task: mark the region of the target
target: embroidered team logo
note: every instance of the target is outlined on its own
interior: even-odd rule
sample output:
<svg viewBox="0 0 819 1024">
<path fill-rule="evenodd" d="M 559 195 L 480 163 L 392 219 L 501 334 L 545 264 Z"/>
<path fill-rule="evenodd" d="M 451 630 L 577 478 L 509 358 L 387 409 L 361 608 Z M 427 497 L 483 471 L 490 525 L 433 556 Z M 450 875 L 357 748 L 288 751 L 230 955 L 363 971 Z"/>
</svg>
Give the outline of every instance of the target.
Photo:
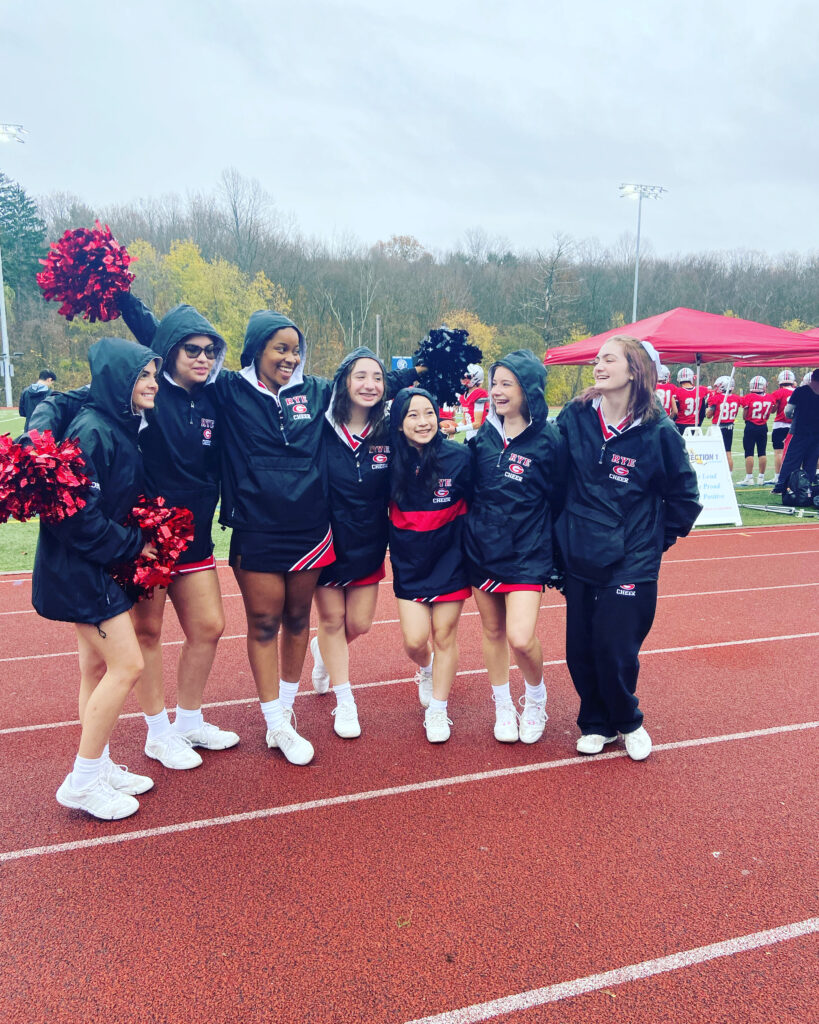
<svg viewBox="0 0 819 1024">
<path fill-rule="evenodd" d="M 611 471 L 608 478 L 618 483 L 629 484 L 630 471 L 636 467 L 636 459 L 616 454 L 611 454 Z"/>
<path fill-rule="evenodd" d="M 520 481 L 525 473 L 525 470 L 531 466 L 532 462 L 531 458 L 525 457 L 512 452 L 509 456 L 508 470 L 503 474 L 506 478 L 511 480 Z"/>
<path fill-rule="evenodd" d="M 511 473 L 518 475 L 522 475 L 524 472 L 524 468 L 516 464 L 512 464 L 509 468 Z"/>
<path fill-rule="evenodd" d="M 296 396 L 289 396 L 285 398 L 285 403 L 291 410 L 293 420 L 309 420 L 312 418 L 308 409 L 308 400 L 306 395 L 298 395 Z"/>
<path fill-rule="evenodd" d="M 373 456 L 373 461 L 375 464 L 382 465 L 388 463 L 388 456 L 383 454 L 377 454 Z"/>
<path fill-rule="evenodd" d="M 628 597 L 636 597 L 636 585 L 632 583 L 621 583 L 616 590 L 617 595 Z"/>
<path fill-rule="evenodd" d="M 444 498 L 449 496 L 449 490 L 442 488 L 440 488 L 435 491 L 435 495 L 440 498 Z"/>
<path fill-rule="evenodd" d="M 435 491 L 432 501 L 435 504 L 451 503 L 452 499 L 451 494 L 452 478 L 442 478 L 438 480 L 438 487 Z"/>
<path fill-rule="evenodd" d="M 200 425 L 202 430 L 202 442 L 203 446 L 210 446 L 213 434 L 215 423 L 213 419 L 203 417 L 200 421 Z"/>
</svg>

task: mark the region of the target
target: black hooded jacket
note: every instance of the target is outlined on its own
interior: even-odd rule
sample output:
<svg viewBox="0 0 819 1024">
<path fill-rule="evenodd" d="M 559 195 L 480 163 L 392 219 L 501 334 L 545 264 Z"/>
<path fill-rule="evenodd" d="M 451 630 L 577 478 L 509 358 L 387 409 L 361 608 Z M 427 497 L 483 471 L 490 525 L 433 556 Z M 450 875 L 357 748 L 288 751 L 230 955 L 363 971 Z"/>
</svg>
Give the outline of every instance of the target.
<svg viewBox="0 0 819 1024">
<path fill-rule="evenodd" d="M 361 438 L 351 435 L 344 426 L 333 419 L 332 409 L 336 394 L 342 388 L 351 365 L 359 359 L 366 358 L 379 362 L 384 376 L 387 397 L 416 376 L 414 368 L 387 373 L 383 363 L 369 348 L 359 347 L 344 358 L 335 374 L 332 393 L 325 417 L 325 441 L 331 520 L 336 561 L 323 570 L 319 585 L 346 583 L 372 575 L 383 564 L 388 542 L 388 522 L 390 441 L 387 418 L 377 438 L 368 432 Z"/>
<path fill-rule="evenodd" d="M 657 581 L 663 550 L 690 531 L 700 511 L 697 481 L 682 437 L 664 411 L 659 417 L 641 421 L 619 433 L 604 435 L 600 415 L 592 402 L 576 399 L 566 405 L 556 421 L 567 446 L 568 484 L 565 508 L 558 521 L 556 531 L 567 574 L 595 586 Z"/>
<path fill-rule="evenodd" d="M 501 365 L 513 373 L 524 391 L 529 410 L 530 425 L 510 441 L 506 439 L 502 420 L 493 409 L 476 435 L 468 442 L 473 454 L 474 495 L 466 521 L 465 546 L 473 586 L 491 591 L 494 583 L 545 585 L 552 569 L 552 530 L 553 510 L 561 500 L 565 485 L 565 467 L 564 448 L 557 428 L 548 422 L 548 410 L 544 396 L 546 369 L 530 350 L 518 350 L 501 359 L 490 368 L 490 388 L 495 369 Z"/>
<path fill-rule="evenodd" d="M 165 359 L 165 371 L 159 377 L 160 389 L 154 410 L 147 416 L 148 426 L 140 435 L 139 442 L 144 456 L 146 491 L 150 496 L 162 495 L 169 506 L 188 508 L 194 515 L 195 534 L 193 542 L 180 559 L 180 565 L 204 560 L 212 553 L 211 526 L 219 494 L 219 451 L 221 436 L 218 408 L 213 385 L 224 363 L 226 343 L 209 321 L 190 305 L 182 304 L 173 308 L 159 322 L 139 298 L 124 292 L 117 300 L 125 322 L 139 342 L 150 347 Z M 206 382 L 189 391 L 175 383 L 171 375 L 171 352 L 186 338 L 195 335 L 206 336 L 213 340 L 217 355 Z"/>
<path fill-rule="evenodd" d="M 139 445 L 144 457 L 144 488 L 148 497 L 162 496 L 169 506 L 188 508 L 194 515 L 194 540 L 179 559 L 179 565 L 202 561 L 212 553 L 211 526 L 219 494 L 219 451 L 220 435 L 218 407 L 212 385 L 224 362 L 226 343 L 207 320 L 190 305 L 177 305 L 160 322 L 146 305 L 128 291 L 119 295 L 118 304 L 124 320 L 140 344 L 151 347 L 165 362 L 166 371 L 160 374 L 155 408 L 146 414 L 146 427 L 139 433 Z M 174 382 L 170 374 L 169 357 L 175 346 L 193 334 L 212 337 L 217 350 L 217 357 L 206 383 L 189 392 Z M 88 396 L 88 390 L 84 388 L 48 397 L 32 415 L 28 429 L 52 430 L 56 438 L 67 436 L 68 423 L 79 412 Z"/>
<path fill-rule="evenodd" d="M 392 452 L 391 475 L 399 471 L 400 461 L 395 460 L 398 446 L 407 457 L 406 466 L 407 474 L 401 482 L 400 498 L 393 497 L 389 507 L 389 543 L 394 591 L 397 597 L 408 600 L 427 599 L 470 587 L 462 541 L 464 524 L 472 490 L 471 458 L 466 446 L 448 440 L 440 430 L 428 446 L 438 461 L 439 471 L 431 485 L 426 486 L 416 478 L 422 463 L 415 449 L 407 443 L 400 429 L 411 399 L 418 394 L 428 398 L 440 419 L 437 401 L 430 393 L 420 388 L 403 388 L 396 396 L 390 409 L 390 432 Z"/>
<path fill-rule="evenodd" d="M 142 461 L 136 439 L 143 416 L 132 412 L 131 402 L 134 385 L 145 366 L 152 360 L 161 361 L 155 352 L 123 339 L 105 338 L 95 343 L 88 352 L 92 378 L 87 400 L 64 434 L 78 440 L 92 484 L 85 507 L 69 518 L 51 526 L 41 522 L 33 575 L 32 603 L 39 614 L 52 620 L 97 624 L 128 610 L 133 603 L 105 569 L 109 566 L 134 559 L 145 544 L 140 528 L 122 525 L 143 488 Z"/>
</svg>

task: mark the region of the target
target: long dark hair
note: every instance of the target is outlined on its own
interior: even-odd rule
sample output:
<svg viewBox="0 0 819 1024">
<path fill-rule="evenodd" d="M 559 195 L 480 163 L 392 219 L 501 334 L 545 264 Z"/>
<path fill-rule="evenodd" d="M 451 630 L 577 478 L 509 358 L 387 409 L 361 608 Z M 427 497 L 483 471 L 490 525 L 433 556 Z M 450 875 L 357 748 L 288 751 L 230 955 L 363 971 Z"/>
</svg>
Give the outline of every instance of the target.
<svg viewBox="0 0 819 1024">
<path fill-rule="evenodd" d="M 628 406 L 628 413 L 632 420 L 638 419 L 651 420 L 659 417 L 661 408 L 656 399 L 657 373 L 655 364 L 644 348 L 639 340 L 627 335 L 616 335 L 607 340 L 619 344 L 627 361 L 630 372 L 633 378 Z M 590 402 L 602 393 L 593 385 L 583 391 L 578 397 L 579 401 Z"/>
<path fill-rule="evenodd" d="M 336 388 L 331 407 L 331 415 L 336 424 L 347 424 L 351 417 L 353 405 L 349 390 L 349 383 L 351 375 L 355 367 L 360 360 L 356 359 L 348 366 L 342 382 L 342 386 Z M 386 409 L 386 376 L 384 382 L 384 391 L 380 400 L 368 412 L 368 422 L 372 428 L 367 440 L 376 444 L 383 436 L 387 430 Z M 373 359 L 369 355 L 360 358 Z"/>
<path fill-rule="evenodd" d="M 445 439 L 440 430 L 430 442 L 418 449 L 409 443 L 402 430 L 396 429 L 391 432 L 393 441 L 390 454 L 391 498 L 399 504 L 406 498 L 412 489 L 417 488 L 424 492 L 428 492 L 436 485 L 441 473 L 439 456 L 440 446 Z M 403 421 L 409 406 L 408 401 L 400 410 Z M 436 409 L 436 414 L 440 428 L 440 414 Z M 396 428 L 400 428 L 401 424 L 395 424 Z"/>
</svg>

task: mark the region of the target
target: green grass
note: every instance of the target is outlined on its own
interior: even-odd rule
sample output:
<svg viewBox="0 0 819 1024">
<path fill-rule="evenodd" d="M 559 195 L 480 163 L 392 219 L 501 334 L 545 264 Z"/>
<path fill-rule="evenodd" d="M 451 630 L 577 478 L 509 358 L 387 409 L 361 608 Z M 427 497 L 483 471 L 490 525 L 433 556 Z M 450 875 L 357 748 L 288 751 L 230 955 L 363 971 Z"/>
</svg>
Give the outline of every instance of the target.
<svg viewBox="0 0 819 1024">
<path fill-rule="evenodd" d="M 10 521 L 0 526 L 0 572 L 32 570 L 37 539 L 38 525 L 36 521 L 25 523 Z M 757 526 L 817 521 L 815 517 L 802 518 L 796 515 L 789 515 L 740 508 L 743 526 Z M 737 493 L 738 502 L 779 507 L 780 497 L 771 495 L 771 487 L 757 487 L 738 488 Z M 741 425 L 734 431 L 733 452 L 734 464 L 733 479 L 735 483 L 745 475 L 741 443 L 742 429 Z M 17 436 L 23 429 L 23 420 L 10 411 L 0 411 L 0 434 L 7 433 Z M 213 532 L 216 558 L 227 558 L 230 540 L 230 530 L 222 530 L 215 520 Z M 772 450 L 769 445 L 767 477 L 772 478 L 774 461 Z M 457 435 L 458 440 L 462 440 L 464 435 Z"/>
</svg>

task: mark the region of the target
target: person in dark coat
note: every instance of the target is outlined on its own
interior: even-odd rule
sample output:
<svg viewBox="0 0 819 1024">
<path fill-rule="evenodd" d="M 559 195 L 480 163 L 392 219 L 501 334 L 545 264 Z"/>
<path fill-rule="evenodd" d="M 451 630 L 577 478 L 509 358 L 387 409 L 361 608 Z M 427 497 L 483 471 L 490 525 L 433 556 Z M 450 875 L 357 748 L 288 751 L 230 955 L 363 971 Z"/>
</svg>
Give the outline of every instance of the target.
<svg viewBox="0 0 819 1024">
<path fill-rule="evenodd" d="M 542 651 L 536 632 L 542 593 L 552 571 L 552 509 L 561 495 L 565 468 L 559 431 L 549 422 L 544 393 L 546 369 L 530 350 L 519 350 L 501 359 L 490 368 L 491 409 L 486 421 L 469 444 L 473 454 L 474 495 L 466 520 L 465 546 L 473 592 L 481 615 L 483 651 L 495 702 L 494 737 L 500 741 L 534 743 L 542 736 L 547 718 Z M 525 683 L 520 724 L 509 690 L 510 647 Z"/>
<path fill-rule="evenodd" d="M 358 714 L 349 679 L 349 643 L 370 630 L 377 602 L 379 581 L 384 578 L 388 534 L 389 464 L 390 447 L 385 406 L 388 375 L 381 360 L 370 349 L 361 347 L 347 355 L 336 372 L 324 430 L 330 514 L 336 560 L 323 569 L 314 597 L 319 619 L 317 635 L 309 642 L 314 661 L 312 678 L 315 691 L 326 693 L 331 683 L 338 703 L 333 712 L 335 732 L 344 738 L 356 738 L 361 732 Z"/>
<path fill-rule="evenodd" d="M 457 628 L 464 601 L 470 594 L 469 579 L 463 549 L 463 528 L 471 492 L 471 456 L 464 446 L 448 440 L 439 427 L 439 412 L 435 398 L 422 388 L 405 388 L 398 392 L 390 408 L 391 465 L 391 499 L 389 509 L 389 549 L 405 651 L 419 669 L 417 676 L 420 703 L 426 708 L 424 723 L 428 740 L 434 743 L 448 741 L 451 722 L 447 715 L 447 701 L 457 668 Z"/>
<path fill-rule="evenodd" d="M 792 421 L 779 476 L 772 493 L 783 493 L 792 473 L 802 468 L 812 482 L 816 474 L 819 461 L 819 367 L 804 376 L 802 385 L 795 389 L 791 395 L 786 410 Z"/>
<path fill-rule="evenodd" d="M 658 576 L 662 554 L 679 537 L 687 535 L 701 510 L 696 477 L 682 438 L 655 398 L 656 365 L 641 342 L 621 334 L 606 341 L 595 358 L 594 385 L 564 407 L 556 422 L 566 445 L 568 464 L 566 501 L 555 529 L 566 573 L 566 651 L 568 668 L 580 699 L 578 753 L 596 754 L 622 734 L 628 755 L 634 760 L 645 760 L 652 748 L 636 694 L 640 647 L 652 625 L 656 607 Z"/>
<path fill-rule="evenodd" d="M 38 380 L 22 391 L 19 398 L 18 409 L 19 415 L 25 419 L 24 430 L 28 430 L 31 416 L 40 403 L 48 397 L 53 386 L 56 381 L 56 374 L 51 369 L 43 369 L 39 375 Z"/>
<path fill-rule="evenodd" d="M 124 703 L 144 666 L 130 615 L 131 599 L 106 570 L 109 566 L 130 561 L 142 554 L 155 558 L 156 550 L 144 542 L 140 528 L 122 525 L 142 490 L 142 466 L 136 438 L 146 410 L 152 408 L 157 390 L 156 375 L 162 360 L 155 352 L 123 339 L 104 338 L 88 351 L 92 380 L 87 401 L 66 432 L 79 443 L 91 483 L 86 505 L 72 516 L 52 525 L 41 522 L 33 574 L 32 603 L 44 618 L 74 623 L 77 634 L 81 676 L 78 713 L 83 728 L 74 767 L 57 791 L 57 801 L 65 807 L 81 809 L 100 819 L 119 819 L 134 813 L 140 805 L 134 797 L 154 786 L 151 779 L 133 774 L 110 760 L 108 742 Z"/>
</svg>

